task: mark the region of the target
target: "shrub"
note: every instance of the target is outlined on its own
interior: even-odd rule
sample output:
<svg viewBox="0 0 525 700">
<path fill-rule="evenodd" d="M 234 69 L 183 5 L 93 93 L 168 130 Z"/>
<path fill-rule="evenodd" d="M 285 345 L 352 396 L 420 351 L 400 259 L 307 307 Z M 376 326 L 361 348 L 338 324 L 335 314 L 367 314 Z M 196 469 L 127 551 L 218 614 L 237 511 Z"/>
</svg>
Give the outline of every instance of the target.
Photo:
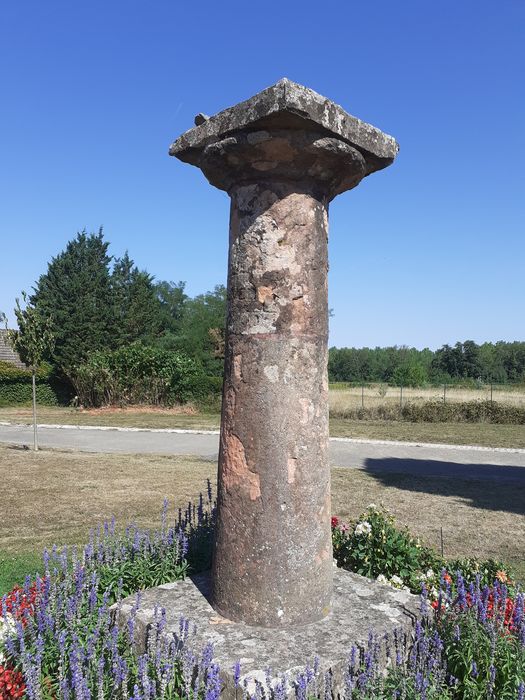
<svg viewBox="0 0 525 700">
<path fill-rule="evenodd" d="M 487 400 L 485 401 L 453 402 L 429 401 L 422 403 L 415 403 L 407 402 L 402 406 L 391 404 L 385 404 L 368 407 L 351 407 L 347 409 L 331 411 L 330 416 L 334 417 L 358 420 L 401 420 L 413 422 L 467 422 L 471 423 L 484 422 L 502 424 L 525 424 L 525 408 L 494 401 Z"/>
<path fill-rule="evenodd" d="M 471 423 L 482 422 L 512 424 L 525 424 L 525 408 L 497 402 L 486 401 L 452 402 L 446 403 L 431 401 L 420 404 L 408 403 L 403 406 L 401 413 L 403 420 L 415 422 L 467 422 Z"/>
<path fill-rule="evenodd" d="M 163 350 L 155 347 L 145 346 L 139 343 L 134 343 L 117 350 L 94 353 L 85 364 L 78 366 L 72 376 L 79 403 L 85 406 L 123 405 L 136 404 L 169 405 L 188 402 L 193 399 L 202 399 L 217 389 L 209 378 L 204 376 L 195 362 L 183 353 Z"/>
<path fill-rule="evenodd" d="M 392 516 L 384 509 L 371 504 L 356 523 L 349 524 L 341 521 L 337 517 L 332 518 L 332 525 L 334 556 L 338 566 L 370 578 L 380 578 L 386 582 L 394 577 L 394 584 L 408 587 L 414 592 L 419 592 L 421 587 L 420 575 L 425 570 L 431 569 L 440 570 L 444 562 L 434 551 L 421 545 L 419 541 L 411 536 L 407 529 L 398 529 Z"/>
<path fill-rule="evenodd" d="M 443 582 L 443 572 L 461 573 L 468 583 L 477 581 L 484 585 L 490 584 L 498 578 L 507 583 L 511 581 L 511 575 L 503 563 L 494 559 L 482 560 L 471 558 L 446 560 L 429 547 L 422 545 L 419 540 L 411 535 L 407 528 L 397 527 L 393 516 L 384 508 L 371 504 L 356 522 L 348 523 L 335 516 L 332 519 L 332 535 L 334 558 L 340 567 L 367 577 L 378 579 L 395 587 L 406 587 L 414 593 L 420 593 L 423 582 L 434 597 Z"/>
</svg>

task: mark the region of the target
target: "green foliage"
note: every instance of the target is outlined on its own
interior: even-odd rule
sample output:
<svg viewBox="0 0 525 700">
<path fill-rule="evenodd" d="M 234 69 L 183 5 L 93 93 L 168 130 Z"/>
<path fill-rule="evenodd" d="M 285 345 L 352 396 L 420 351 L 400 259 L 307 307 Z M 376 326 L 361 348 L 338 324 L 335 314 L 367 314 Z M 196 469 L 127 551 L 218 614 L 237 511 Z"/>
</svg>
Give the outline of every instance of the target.
<svg viewBox="0 0 525 700">
<path fill-rule="evenodd" d="M 184 579 L 188 571 L 188 564 L 186 560 L 180 558 L 179 546 L 158 546 L 150 551 L 134 553 L 131 542 L 123 545 L 128 547 L 127 556 L 106 565 L 102 564 L 98 567 L 99 585 L 101 592 L 107 591 L 110 604 L 114 602 L 121 596 L 129 596 L 137 591 L 175 581 Z"/>
<path fill-rule="evenodd" d="M 434 352 L 427 348 L 420 350 L 403 346 L 380 348 L 330 348 L 329 357 L 329 373 L 330 381 L 365 382 L 383 382 L 406 386 L 420 386 L 426 383 L 432 384 L 477 382 L 516 383 L 525 381 L 525 342 L 504 342 L 477 344 L 473 341 L 467 340 L 451 346 L 446 345 Z"/>
<path fill-rule="evenodd" d="M 8 362 L 0 361 L 0 382 L 10 380 L 14 381 L 19 380 L 24 382 L 31 381 L 31 371 L 28 369 L 22 369 Z M 53 376 L 53 368 L 48 362 L 42 362 L 36 369 L 35 375 L 37 380 L 50 380 Z"/>
<path fill-rule="evenodd" d="M 185 294 L 185 282 L 181 281 L 177 283 L 165 281 L 161 281 L 155 284 L 156 295 L 160 305 L 160 320 L 163 334 L 173 339 L 180 335 L 182 322 L 185 310 L 185 304 L 189 297 Z"/>
<path fill-rule="evenodd" d="M 370 578 L 377 578 L 396 587 L 406 586 L 414 593 L 420 593 L 423 581 L 430 592 L 439 589 L 441 572 L 445 569 L 453 574 L 461 571 L 467 584 L 479 580 L 480 585 L 492 585 L 498 573 L 505 572 L 510 577 L 508 568 L 501 562 L 493 559 L 483 560 L 468 558 L 446 560 L 429 547 L 422 545 L 419 540 L 411 535 L 407 528 L 397 528 L 394 517 L 384 508 L 371 504 L 355 523 L 346 523 L 336 518 L 332 518 L 332 537 L 334 557 L 340 567 Z"/>
<path fill-rule="evenodd" d="M 18 368 L 12 364 L 0 361 L 0 406 L 30 405 L 32 399 L 32 384 L 31 371 Z M 38 404 L 52 406 L 68 403 L 70 395 L 68 389 L 59 378 L 55 376 L 50 364 L 44 363 L 36 369 L 36 398 Z"/>
<path fill-rule="evenodd" d="M 29 405 L 32 401 L 32 386 L 30 381 L 27 383 L 19 381 L 7 382 L 0 380 L 0 406 L 6 406 Z M 53 386 L 47 382 L 37 382 L 36 387 L 36 400 L 39 405 L 54 406 L 65 403 L 67 394 L 62 389 L 62 387 Z"/>
<path fill-rule="evenodd" d="M 55 341 L 54 351 L 47 349 L 45 356 L 72 383 L 78 379 L 81 367 L 96 353 L 104 353 L 132 344 L 137 341 L 169 351 L 178 351 L 193 359 L 202 369 L 201 375 L 221 377 L 223 368 L 226 295 L 224 287 L 218 286 L 214 290 L 190 299 L 184 292 L 184 282 L 175 283 L 163 281 L 156 283 L 148 272 L 139 269 L 126 252 L 122 258 L 113 260 L 101 229 L 96 235 L 81 231 L 48 265 L 48 269 L 37 281 L 30 302 L 41 317 L 48 318 Z M 199 395 L 204 392 L 202 380 L 195 390 Z"/>
<path fill-rule="evenodd" d="M 119 347 L 139 339 L 155 339 L 161 330 L 161 308 L 152 276 L 145 271 L 140 271 L 126 252 L 123 258 L 115 260 L 111 277 L 112 301 L 114 307 L 112 336 L 111 340 L 113 347 Z"/>
<path fill-rule="evenodd" d="M 499 633 L 494 634 L 492 629 L 480 623 L 475 610 L 469 610 L 462 612 L 452 611 L 437 618 L 436 625 L 444 647 L 447 670 L 456 680 L 454 697 L 478 699 L 493 697 L 499 700 L 513 700 L 518 697 L 517 686 L 519 679 L 525 678 L 525 658 L 524 649 L 517 636 L 506 633 L 501 620 Z M 494 689 L 491 694 L 486 693 L 488 688 Z"/>
<path fill-rule="evenodd" d="M 203 398 L 211 388 L 207 379 L 203 377 L 197 364 L 192 359 L 180 352 L 173 352 L 143 345 L 137 342 L 117 350 L 95 353 L 74 371 L 73 380 L 80 405 L 91 406 L 141 404 L 170 405 L 187 402 L 197 396 Z"/>
<path fill-rule="evenodd" d="M 330 348 L 328 368 L 330 381 L 369 382 L 380 382 L 393 383 L 396 370 L 401 373 L 396 379 L 404 378 L 403 373 L 410 372 L 410 368 L 419 368 L 411 371 L 414 373 L 413 380 L 417 379 L 418 384 L 429 381 L 431 364 L 434 354 L 430 349 L 419 350 L 402 346 L 394 346 L 383 348 Z"/>
<path fill-rule="evenodd" d="M 103 234 L 101 228 L 98 233 L 88 235 L 86 231 L 79 233 L 76 238 L 68 243 L 65 250 L 51 260 L 47 272 L 40 277 L 30 301 L 42 315 L 52 318 L 52 329 L 55 339 L 55 350 L 47 356 L 68 378 L 74 367 L 86 359 L 90 353 L 110 347 L 113 322 L 112 288 L 109 267 L 111 258 L 108 254 L 108 243 L 103 240 Z"/>
<path fill-rule="evenodd" d="M 366 512 L 361 515 L 359 521 L 354 524 L 338 523 L 333 529 L 333 537 L 334 557 L 340 567 L 371 578 L 376 578 L 381 575 L 388 579 L 396 576 L 401 579 L 400 585 L 408 585 L 413 592 L 419 592 L 421 587 L 419 576 L 424 569 L 433 568 L 440 569 L 443 562 L 431 549 L 423 546 L 409 534 L 407 529 L 398 529 L 393 518 L 385 509 L 370 505 Z"/>
<path fill-rule="evenodd" d="M 9 341 L 24 363 L 34 371 L 42 362 L 46 355 L 52 352 L 55 342 L 52 317 L 30 303 L 27 303 L 27 293 L 22 292 L 23 299 L 26 304 L 24 310 L 20 306 L 19 300 L 16 299 L 15 313 L 19 330 L 8 330 L 8 337 Z"/>
<path fill-rule="evenodd" d="M 445 403 L 438 401 L 431 401 L 420 404 L 412 403 L 405 404 L 401 411 L 401 419 L 413 422 L 466 422 L 473 423 L 482 422 L 508 424 L 525 424 L 525 408 L 497 402 L 485 401 L 453 402 Z"/>
<path fill-rule="evenodd" d="M 202 366 L 204 375 L 222 376 L 224 357 L 225 321 L 226 313 L 226 290 L 224 286 L 220 285 L 215 287 L 213 291 L 197 296 L 193 299 L 185 298 L 181 311 L 180 306 L 175 308 L 181 313 L 179 318 L 164 335 L 160 341 L 161 347 L 184 352 Z M 184 289 L 179 286 L 178 291 L 172 287 L 171 293 L 175 296 L 180 295 Z"/>
<path fill-rule="evenodd" d="M 426 370 L 420 363 L 406 363 L 400 365 L 394 370 L 391 381 L 395 386 L 414 387 L 419 387 L 424 385 L 428 378 Z"/>
</svg>

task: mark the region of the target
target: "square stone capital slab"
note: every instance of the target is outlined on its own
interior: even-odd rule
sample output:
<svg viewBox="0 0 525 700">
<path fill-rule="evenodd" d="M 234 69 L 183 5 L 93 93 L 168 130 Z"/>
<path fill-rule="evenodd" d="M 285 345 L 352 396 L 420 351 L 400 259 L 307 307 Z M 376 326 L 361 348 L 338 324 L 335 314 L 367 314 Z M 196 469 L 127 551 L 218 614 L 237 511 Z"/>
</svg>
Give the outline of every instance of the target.
<svg viewBox="0 0 525 700">
<path fill-rule="evenodd" d="M 169 154 L 193 165 L 199 165 L 201 153 L 208 146 L 239 132 L 293 130 L 322 133 L 345 142 L 361 153 L 365 159 L 367 174 L 386 167 L 392 163 L 400 148 L 394 138 L 371 125 L 347 113 L 343 108 L 312 90 L 284 78 L 245 101 L 226 109 L 207 119 L 200 115 L 200 124 L 181 135 L 170 147 Z"/>
</svg>

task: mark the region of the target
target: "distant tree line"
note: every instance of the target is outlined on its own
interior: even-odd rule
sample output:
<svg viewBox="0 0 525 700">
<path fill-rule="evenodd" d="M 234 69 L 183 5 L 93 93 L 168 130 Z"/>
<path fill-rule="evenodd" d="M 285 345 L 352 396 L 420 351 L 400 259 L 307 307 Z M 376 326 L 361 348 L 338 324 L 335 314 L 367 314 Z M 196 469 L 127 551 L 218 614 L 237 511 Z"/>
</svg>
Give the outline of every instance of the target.
<svg viewBox="0 0 525 700">
<path fill-rule="evenodd" d="M 457 342 L 454 346 L 446 345 L 435 351 L 426 348 L 422 350 L 402 346 L 367 348 L 329 348 L 329 377 L 332 382 L 342 381 L 349 382 L 380 382 L 400 386 L 421 386 L 425 384 L 450 383 L 516 383 L 525 382 L 525 342 L 502 342 L 477 344 L 473 341 L 467 340 L 463 342 Z"/>
</svg>

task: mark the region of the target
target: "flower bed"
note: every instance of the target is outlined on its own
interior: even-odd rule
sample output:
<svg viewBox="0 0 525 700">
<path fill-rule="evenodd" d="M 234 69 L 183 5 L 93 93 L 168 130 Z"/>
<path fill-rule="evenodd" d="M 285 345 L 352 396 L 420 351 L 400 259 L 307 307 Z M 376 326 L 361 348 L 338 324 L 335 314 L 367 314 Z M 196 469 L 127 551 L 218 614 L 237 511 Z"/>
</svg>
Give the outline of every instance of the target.
<svg viewBox="0 0 525 700">
<path fill-rule="evenodd" d="M 140 592 L 127 628 L 119 631 L 110 610 L 111 604 L 140 589 L 185 577 L 188 570 L 208 568 L 215 507 L 209 488 L 207 498 L 179 513 L 175 525 L 168 525 L 166 503 L 159 531 L 146 531 L 133 526 L 119 534 L 111 522 L 93 534 L 83 550 L 54 550 L 44 555 L 44 573 L 2 598 L 0 610 L 0 700 L 23 698 L 30 700 L 81 700 L 123 698 L 130 700 L 189 698 L 217 699 L 221 689 L 219 666 L 213 661 L 213 646 L 209 645 L 196 657 L 189 651 L 193 622 L 181 620 L 179 639 L 167 641 L 162 634 L 166 622 L 164 612 L 159 609 L 146 652 L 141 657 L 133 653 L 134 617 L 140 606 Z M 414 638 L 406 639 L 398 632 L 391 638 L 377 638 L 372 630 L 366 649 L 350 649 L 344 696 L 349 700 L 461 698 L 525 699 L 525 629 L 523 596 L 499 562 L 455 562 L 446 564 L 435 552 L 424 547 L 405 530 L 396 529 L 393 519 L 383 510 L 372 505 L 356 524 L 332 519 L 334 551 L 338 564 L 392 586 L 421 590 L 423 620 L 416 625 Z M 272 683 L 269 669 L 267 683 L 256 683 L 255 698 L 274 697 L 279 700 L 292 690 L 300 700 L 312 697 L 332 697 L 331 675 L 321 675 L 315 659 L 305 659 L 305 669 L 293 677 L 280 677 Z M 242 669 L 238 664 L 234 672 L 240 699 L 254 689 L 241 679 Z M 386 676 L 380 670 L 379 659 L 390 658 L 390 669 Z"/>
</svg>

